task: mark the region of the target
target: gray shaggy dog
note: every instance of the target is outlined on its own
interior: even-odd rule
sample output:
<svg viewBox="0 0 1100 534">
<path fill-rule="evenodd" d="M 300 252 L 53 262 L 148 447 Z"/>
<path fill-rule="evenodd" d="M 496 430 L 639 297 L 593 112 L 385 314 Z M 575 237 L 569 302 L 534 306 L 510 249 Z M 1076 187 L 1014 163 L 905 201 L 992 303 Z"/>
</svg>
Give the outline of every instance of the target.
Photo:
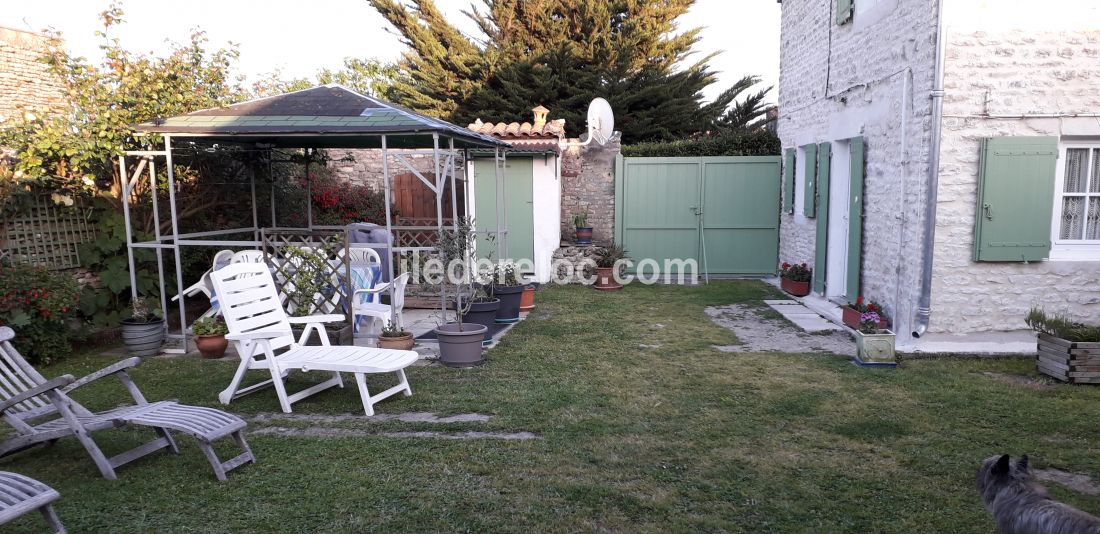
<svg viewBox="0 0 1100 534">
<path fill-rule="evenodd" d="M 1032 481 L 1028 468 L 1028 456 L 1024 456 L 1013 463 L 1008 454 L 986 458 L 977 472 L 977 487 L 987 509 L 996 521 L 997 532 L 1004 534 L 1100 533 L 1100 519 L 1094 516 L 1050 498 L 1043 487 Z"/>
</svg>

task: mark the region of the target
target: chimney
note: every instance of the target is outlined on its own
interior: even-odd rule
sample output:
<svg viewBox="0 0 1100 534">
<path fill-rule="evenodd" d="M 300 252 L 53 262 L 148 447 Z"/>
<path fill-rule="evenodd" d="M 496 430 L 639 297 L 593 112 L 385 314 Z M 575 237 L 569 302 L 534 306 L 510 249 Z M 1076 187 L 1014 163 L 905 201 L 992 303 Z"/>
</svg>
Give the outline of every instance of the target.
<svg viewBox="0 0 1100 534">
<path fill-rule="evenodd" d="M 549 110 L 540 105 L 532 109 L 534 115 L 534 119 L 533 128 L 539 128 L 543 127 L 546 123 L 547 115 Z"/>
</svg>

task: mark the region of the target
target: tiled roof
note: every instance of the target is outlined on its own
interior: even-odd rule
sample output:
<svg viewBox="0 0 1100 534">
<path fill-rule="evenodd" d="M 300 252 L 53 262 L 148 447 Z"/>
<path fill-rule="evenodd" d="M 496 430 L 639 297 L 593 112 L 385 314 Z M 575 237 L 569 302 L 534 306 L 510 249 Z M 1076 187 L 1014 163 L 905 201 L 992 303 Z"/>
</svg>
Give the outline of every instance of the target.
<svg viewBox="0 0 1100 534">
<path fill-rule="evenodd" d="M 559 119 L 546 122 L 538 127 L 527 122 L 521 123 L 516 122 L 508 123 L 486 123 L 479 120 L 467 126 L 469 130 L 483 134 L 492 135 L 506 140 L 528 138 L 562 138 L 565 134 L 565 119 Z"/>
<path fill-rule="evenodd" d="M 189 114 L 139 124 L 134 127 L 137 132 L 196 135 L 215 138 L 234 137 L 244 138 L 277 137 L 293 135 L 309 135 L 317 137 L 345 135 L 376 136 L 380 134 L 423 134 L 438 133 L 469 144 L 491 147 L 508 145 L 494 137 L 469 130 L 436 118 L 429 117 L 366 95 L 360 94 L 335 84 L 332 84 L 244 102 L 225 107 L 198 111 Z"/>
</svg>

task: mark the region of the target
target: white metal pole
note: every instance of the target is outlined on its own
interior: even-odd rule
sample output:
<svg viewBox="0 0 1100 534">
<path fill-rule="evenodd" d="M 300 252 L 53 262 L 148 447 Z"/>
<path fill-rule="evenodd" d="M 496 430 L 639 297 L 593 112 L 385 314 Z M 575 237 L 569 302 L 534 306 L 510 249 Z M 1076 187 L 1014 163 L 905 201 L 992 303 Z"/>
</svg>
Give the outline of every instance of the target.
<svg viewBox="0 0 1100 534">
<path fill-rule="evenodd" d="M 185 304 L 183 296 L 183 288 L 181 256 L 178 240 L 179 229 L 178 224 L 172 152 L 170 135 L 164 135 L 166 166 L 172 223 L 172 247 L 174 254 L 177 286 L 178 304 L 180 327 L 180 334 L 182 338 L 182 350 L 186 352 L 186 325 Z"/>
<path fill-rule="evenodd" d="M 439 133 L 432 133 L 433 149 L 434 171 L 436 209 L 437 217 L 437 236 L 441 236 L 443 231 L 443 209 L 442 205 L 443 191 L 443 186 L 446 182 L 440 175 L 439 146 Z M 447 304 L 446 284 L 441 284 L 441 315 L 446 318 Z M 449 271 L 449 266 L 444 265 L 444 272 Z M 456 320 L 457 316 L 460 312 L 456 303 Z M 456 293 L 456 302 L 458 296 Z"/>
<path fill-rule="evenodd" d="M 255 161 L 251 154 L 249 157 L 249 170 L 248 174 L 250 179 L 251 189 L 251 195 L 253 222 L 253 240 L 258 242 L 259 238 L 258 209 L 256 190 L 256 184 Z"/>
<path fill-rule="evenodd" d="M 161 239 L 159 211 L 158 206 L 156 174 L 154 160 L 150 156 L 148 161 L 154 223 L 154 232 L 155 240 L 158 245 L 162 243 Z M 159 285 L 161 289 L 160 294 L 161 310 L 167 311 L 167 301 L 164 289 L 165 282 L 164 278 L 163 251 L 159 248 L 156 252 Z M 178 298 L 182 300 L 185 297 L 181 294 Z"/>
<path fill-rule="evenodd" d="M 393 236 L 391 205 L 391 178 L 389 173 L 387 136 L 383 134 L 381 138 L 382 162 L 383 171 L 384 193 L 387 235 L 386 252 L 389 261 L 387 261 L 388 279 L 390 283 L 389 293 L 391 312 L 391 316 L 396 317 L 396 305 L 392 283 L 395 278 L 394 264 L 397 260 L 394 254 L 394 247 L 396 240 Z M 400 329 L 404 325 L 397 325 Z"/>
<path fill-rule="evenodd" d="M 311 231 L 313 227 L 312 206 L 312 181 L 309 172 L 311 161 L 311 157 L 309 149 L 304 149 L 307 157 L 305 167 L 305 176 L 307 183 L 307 226 Z"/>
<path fill-rule="evenodd" d="M 276 212 L 276 189 L 275 178 L 273 172 L 273 167 L 272 163 L 273 155 L 272 150 L 268 149 L 267 153 L 268 159 L 268 178 L 270 182 L 271 214 L 271 227 L 274 228 L 278 227 Z"/>
<path fill-rule="evenodd" d="M 136 272 L 133 247 L 131 218 L 129 201 L 130 186 L 126 168 L 125 156 L 119 156 L 120 172 L 120 177 L 122 188 L 121 194 L 122 196 L 128 260 L 132 300 L 137 298 Z M 162 294 L 164 289 L 162 282 L 161 287 Z"/>
<path fill-rule="evenodd" d="M 451 198 L 452 206 L 452 227 L 456 229 L 458 224 L 458 210 L 456 184 L 457 164 L 453 137 L 450 137 L 448 142 L 449 150 L 449 161 L 451 162 L 450 169 Z"/>
</svg>

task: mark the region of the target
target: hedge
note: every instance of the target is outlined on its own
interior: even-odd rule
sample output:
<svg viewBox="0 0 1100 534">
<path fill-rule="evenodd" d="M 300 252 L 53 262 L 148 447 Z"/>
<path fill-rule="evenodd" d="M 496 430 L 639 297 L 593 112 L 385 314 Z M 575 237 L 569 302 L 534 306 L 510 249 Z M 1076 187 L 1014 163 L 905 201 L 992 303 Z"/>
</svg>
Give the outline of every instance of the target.
<svg viewBox="0 0 1100 534">
<path fill-rule="evenodd" d="M 730 156 L 763 156 L 778 155 L 782 152 L 779 138 L 771 132 L 733 132 L 711 137 L 706 137 L 669 142 L 641 143 L 622 147 L 622 154 L 627 157 Z"/>
</svg>

